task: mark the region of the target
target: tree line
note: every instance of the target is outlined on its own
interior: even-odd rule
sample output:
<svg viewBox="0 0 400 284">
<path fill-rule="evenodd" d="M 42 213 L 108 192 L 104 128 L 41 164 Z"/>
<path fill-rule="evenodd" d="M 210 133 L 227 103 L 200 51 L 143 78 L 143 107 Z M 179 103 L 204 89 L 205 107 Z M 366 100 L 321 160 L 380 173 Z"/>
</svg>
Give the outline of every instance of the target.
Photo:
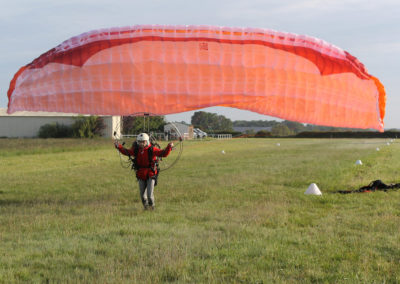
<svg viewBox="0 0 400 284">
<path fill-rule="evenodd" d="M 200 111 L 194 113 L 191 120 L 191 124 L 195 127 L 199 128 L 206 132 L 213 133 L 231 133 L 238 136 L 240 133 L 234 131 L 233 127 L 265 127 L 265 130 L 255 131 L 250 129 L 246 131 L 247 136 L 254 137 L 275 137 L 279 136 L 302 137 L 356 137 L 384 137 L 384 135 L 372 129 L 370 130 L 350 128 L 323 126 L 308 124 L 285 120 L 284 121 L 268 120 L 256 120 L 248 121 L 240 120 L 232 121 L 222 115 L 218 115 L 214 113 Z M 385 132 L 388 132 L 388 137 L 396 137 L 400 130 L 392 129 Z"/>
<path fill-rule="evenodd" d="M 235 136 L 241 135 L 244 133 L 234 131 L 234 127 L 264 127 L 268 129 L 257 131 L 249 129 L 245 134 L 249 137 L 321 137 L 319 138 L 328 137 L 384 137 L 374 130 L 370 131 L 352 128 L 344 128 L 321 126 L 301 123 L 292 121 L 260 120 L 246 121 L 242 120 L 232 121 L 224 116 L 212 113 L 201 111 L 196 111 L 191 118 L 191 123 L 195 128 L 199 128 L 208 133 L 229 133 Z M 78 116 L 72 125 L 68 126 L 56 123 L 43 125 L 39 131 L 38 136 L 42 138 L 60 138 L 64 137 L 91 138 L 100 136 L 105 126 L 102 118 L 97 116 Z M 141 116 L 122 116 L 122 133 L 127 134 L 135 134 L 143 131 L 144 127 L 151 132 L 163 132 L 166 121 L 164 116 L 155 116 L 144 118 Z M 397 137 L 398 130 L 388 131 L 394 135 L 389 137 Z"/>
<path fill-rule="evenodd" d="M 232 121 L 222 115 L 201 111 L 199 111 L 194 113 L 191 119 L 191 124 L 195 127 L 202 129 L 202 130 L 210 133 L 219 132 L 225 132 L 230 133 L 234 132 L 234 127 L 263 127 L 271 129 L 269 130 L 260 130 L 262 135 L 269 131 L 271 136 L 287 136 L 296 135 L 302 132 L 312 132 L 349 131 L 355 131 L 358 129 L 341 128 L 312 125 L 307 125 L 297 122 L 285 120 L 280 122 L 275 120 L 260 120 L 246 121 L 242 120 Z M 258 134 L 253 130 L 248 130 L 246 134 L 253 135 Z"/>
</svg>

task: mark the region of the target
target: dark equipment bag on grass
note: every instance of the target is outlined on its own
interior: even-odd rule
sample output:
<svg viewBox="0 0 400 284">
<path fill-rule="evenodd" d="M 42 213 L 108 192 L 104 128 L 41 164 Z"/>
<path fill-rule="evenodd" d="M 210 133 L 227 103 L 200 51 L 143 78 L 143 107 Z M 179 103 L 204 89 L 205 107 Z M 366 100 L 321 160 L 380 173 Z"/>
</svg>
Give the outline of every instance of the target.
<svg viewBox="0 0 400 284">
<path fill-rule="evenodd" d="M 396 190 L 400 188 L 400 183 L 387 185 L 380 180 L 376 180 L 372 182 L 367 186 L 364 186 L 357 190 L 349 190 L 339 191 L 337 192 L 342 194 L 357 193 L 364 193 L 376 191 L 382 191 L 386 192 L 391 189 L 396 189 Z"/>
</svg>

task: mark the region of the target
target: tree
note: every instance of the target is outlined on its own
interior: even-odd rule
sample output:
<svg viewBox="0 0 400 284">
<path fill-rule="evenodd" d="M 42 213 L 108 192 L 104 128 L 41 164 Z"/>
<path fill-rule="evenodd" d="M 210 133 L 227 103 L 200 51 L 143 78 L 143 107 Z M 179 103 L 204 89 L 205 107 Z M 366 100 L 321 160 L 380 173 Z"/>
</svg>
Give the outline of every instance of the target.
<svg viewBox="0 0 400 284">
<path fill-rule="evenodd" d="M 232 131 L 233 129 L 232 125 L 232 121 L 231 120 L 227 118 L 222 115 L 219 115 L 218 118 L 218 127 L 220 131 Z"/>
<path fill-rule="evenodd" d="M 191 119 L 191 123 L 194 127 L 199 128 L 208 132 L 225 131 L 232 131 L 232 121 L 222 115 L 218 115 L 214 113 L 210 113 L 202 111 L 197 111 L 199 112 L 195 112 Z"/>
<path fill-rule="evenodd" d="M 143 132 L 164 132 L 164 126 L 166 122 L 163 116 L 150 116 L 146 117 L 140 116 L 123 116 L 122 119 L 122 134 L 137 134 Z"/>
<path fill-rule="evenodd" d="M 275 136 L 288 136 L 293 134 L 293 133 L 286 125 L 282 124 L 279 124 L 271 128 L 271 134 Z"/>
<path fill-rule="evenodd" d="M 287 126 L 290 130 L 296 134 L 298 133 L 306 130 L 306 128 L 302 123 L 291 121 L 286 120 L 282 122 L 282 124 Z"/>
<path fill-rule="evenodd" d="M 93 138 L 99 135 L 96 135 L 94 131 L 96 127 L 97 116 L 87 116 L 89 117 L 82 116 L 78 116 L 75 120 L 71 127 L 72 127 L 74 137 L 81 138 Z"/>
<path fill-rule="evenodd" d="M 209 123 L 210 125 L 209 118 L 210 118 L 207 112 L 201 111 L 197 111 L 199 112 L 195 112 L 191 119 L 191 124 L 195 127 L 200 128 L 204 130 L 208 130 L 209 128 Z"/>
</svg>

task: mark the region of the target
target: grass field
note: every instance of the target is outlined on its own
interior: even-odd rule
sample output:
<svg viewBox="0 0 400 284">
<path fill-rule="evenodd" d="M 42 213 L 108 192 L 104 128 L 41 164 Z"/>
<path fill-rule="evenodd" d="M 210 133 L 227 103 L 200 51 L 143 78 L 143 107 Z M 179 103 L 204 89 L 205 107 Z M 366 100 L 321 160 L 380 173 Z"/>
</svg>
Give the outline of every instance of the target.
<svg viewBox="0 0 400 284">
<path fill-rule="evenodd" d="M 334 191 L 356 189 L 378 179 L 391 183 L 400 183 L 400 145 L 396 140 L 389 147 L 386 140 L 372 139 L 237 139 L 222 141 L 185 142 L 183 155 L 175 167 L 161 175 L 156 190 L 156 210 L 151 212 L 142 210 L 135 178 L 129 170 L 121 168 L 119 158 L 110 140 L 58 140 L 0 139 L 0 282 L 101 283 L 155 283 L 159 282 L 200 283 L 400 283 L 400 191 L 340 195 Z M 311 182 L 316 182 L 324 195 L 320 196 L 303 195 Z M 363 166 L 354 165 L 357 159 L 362 160 Z"/>
</svg>

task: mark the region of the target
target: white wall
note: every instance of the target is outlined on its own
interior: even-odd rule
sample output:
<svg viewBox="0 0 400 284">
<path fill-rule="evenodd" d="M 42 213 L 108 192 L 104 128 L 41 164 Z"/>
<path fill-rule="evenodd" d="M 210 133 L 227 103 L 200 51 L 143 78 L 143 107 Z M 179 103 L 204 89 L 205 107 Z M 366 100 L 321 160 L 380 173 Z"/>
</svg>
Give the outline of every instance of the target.
<svg viewBox="0 0 400 284">
<path fill-rule="evenodd" d="M 103 135 L 104 137 L 108 137 L 117 138 L 121 136 L 121 131 L 120 127 L 121 121 L 121 116 L 106 116 L 102 117 L 106 126 L 106 129 L 103 130 Z M 116 132 L 115 137 L 114 135 L 114 131 Z"/>
<path fill-rule="evenodd" d="M 71 125 L 74 121 L 73 116 L 17 116 L 12 115 L 8 116 L 0 116 L 0 137 L 17 138 L 26 138 L 37 137 L 40 127 L 46 124 L 57 123 L 67 125 Z M 113 137 L 113 133 L 114 129 L 120 128 L 115 126 L 119 125 L 120 116 L 104 116 L 103 119 L 106 127 L 103 131 L 103 137 Z"/>
<path fill-rule="evenodd" d="M 73 117 L 57 117 L 59 118 L 51 117 L 45 117 L 11 116 L 2 116 L 0 119 L 0 137 L 19 138 L 24 138 L 37 137 L 39 129 L 43 125 L 50 123 L 56 123 L 56 122 L 60 124 L 69 125 L 73 123 Z"/>
</svg>

